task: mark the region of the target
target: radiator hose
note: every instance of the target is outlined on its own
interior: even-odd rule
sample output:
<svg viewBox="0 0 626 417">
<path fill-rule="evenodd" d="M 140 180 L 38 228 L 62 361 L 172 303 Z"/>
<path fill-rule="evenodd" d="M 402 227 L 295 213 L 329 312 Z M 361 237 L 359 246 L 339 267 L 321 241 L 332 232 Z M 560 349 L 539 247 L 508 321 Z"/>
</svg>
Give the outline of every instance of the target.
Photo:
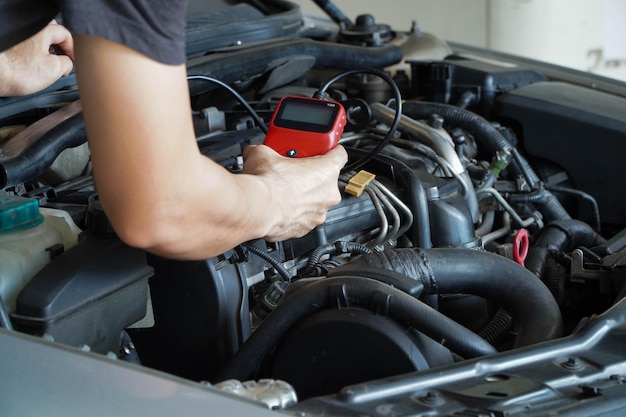
<svg viewBox="0 0 626 417">
<path fill-rule="evenodd" d="M 590 247 L 602 244 L 606 241 L 594 231 L 591 226 L 581 221 L 575 220 L 562 220 L 553 222 L 545 226 L 541 233 L 529 251 L 525 264 L 526 268 L 540 278 L 543 277 L 544 268 L 551 252 L 566 251 L 570 251 L 579 246 L 583 246 Z"/>
<path fill-rule="evenodd" d="M 422 283 L 426 294 L 472 294 L 491 300 L 507 311 L 513 318 L 517 335 L 514 346 L 519 347 L 530 345 L 561 336 L 563 324 L 561 313 L 557 303 L 550 291 L 533 273 L 507 258 L 493 253 L 474 249 L 441 248 L 425 249 L 401 248 L 364 256 L 343 266 L 334 269 L 329 276 L 349 273 L 357 276 L 361 270 L 365 272 L 374 268 L 389 270 L 405 275 Z"/>
</svg>

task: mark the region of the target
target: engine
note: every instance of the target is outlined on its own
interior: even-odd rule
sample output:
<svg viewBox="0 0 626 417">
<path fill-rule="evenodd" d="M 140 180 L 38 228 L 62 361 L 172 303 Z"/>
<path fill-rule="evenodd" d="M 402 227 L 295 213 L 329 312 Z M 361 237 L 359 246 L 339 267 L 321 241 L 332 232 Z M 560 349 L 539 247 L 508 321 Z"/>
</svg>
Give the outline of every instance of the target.
<svg viewBox="0 0 626 417">
<path fill-rule="evenodd" d="M 537 70 L 470 56 L 415 28 L 400 33 L 364 14 L 348 31 L 310 30 L 296 36 L 264 40 L 254 45 L 189 56 L 188 73 L 199 152 L 237 174 L 242 168 L 242 149 L 264 141 L 264 129 L 281 97 L 313 97 L 322 85 L 325 97 L 345 107 L 348 121 L 340 141 L 351 157 L 339 180 L 343 201 L 329 211 L 326 222 L 302 238 L 270 244 L 262 240 L 245 243 L 217 257 L 195 262 L 161 258 L 124 245 L 116 236 L 99 205 L 76 90 L 70 86 L 23 101 L 0 102 L 3 232 L 0 236 L 1 326 L 131 362 L 195 381 L 218 384 L 224 381 L 281 380 L 291 385 L 300 399 L 335 394 L 346 386 L 413 373 L 530 346 L 573 334 L 624 296 L 623 257 L 625 253 L 626 198 L 619 191 L 625 168 L 621 162 L 626 132 L 626 99 L 549 76 Z"/>
</svg>

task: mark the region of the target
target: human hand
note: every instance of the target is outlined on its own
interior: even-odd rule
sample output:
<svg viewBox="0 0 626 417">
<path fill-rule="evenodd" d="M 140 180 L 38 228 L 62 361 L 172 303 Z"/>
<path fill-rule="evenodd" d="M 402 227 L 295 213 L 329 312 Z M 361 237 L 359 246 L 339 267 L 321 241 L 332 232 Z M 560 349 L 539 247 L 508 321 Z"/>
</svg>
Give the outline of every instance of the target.
<svg viewBox="0 0 626 417">
<path fill-rule="evenodd" d="M 296 159 L 281 156 L 270 148 L 263 145 L 252 145 L 244 150 L 244 166 L 243 173 L 255 175 L 264 180 L 273 207 L 260 207 L 259 210 L 267 210 L 269 214 L 268 222 L 272 225 L 264 239 L 271 241 L 279 241 L 303 236 L 315 227 L 325 221 L 328 209 L 342 201 L 337 182 L 340 171 L 347 161 L 347 153 L 340 144 L 323 155 Z"/>
<path fill-rule="evenodd" d="M 73 40 L 69 30 L 53 21 L 38 33 L 7 50 L 0 53 L 0 96 L 21 96 L 31 94 L 46 88 L 63 76 L 69 75 L 73 67 Z"/>
</svg>

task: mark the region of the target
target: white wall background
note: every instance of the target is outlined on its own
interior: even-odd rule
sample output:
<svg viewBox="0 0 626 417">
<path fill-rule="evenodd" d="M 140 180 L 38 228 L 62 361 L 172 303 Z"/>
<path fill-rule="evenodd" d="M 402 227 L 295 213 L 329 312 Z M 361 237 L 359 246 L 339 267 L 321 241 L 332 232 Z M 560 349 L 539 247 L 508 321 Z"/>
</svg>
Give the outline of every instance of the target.
<svg viewBox="0 0 626 417">
<path fill-rule="evenodd" d="M 416 21 L 421 29 L 446 40 L 488 47 L 493 49 L 626 80 L 626 0 L 334 0 L 334 4 L 354 21 L 358 14 L 368 13 L 374 15 L 378 23 L 390 24 L 395 30 L 409 30 L 412 20 Z M 325 14 L 311 0 L 297 0 L 305 12 L 321 16 Z"/>
</svg>

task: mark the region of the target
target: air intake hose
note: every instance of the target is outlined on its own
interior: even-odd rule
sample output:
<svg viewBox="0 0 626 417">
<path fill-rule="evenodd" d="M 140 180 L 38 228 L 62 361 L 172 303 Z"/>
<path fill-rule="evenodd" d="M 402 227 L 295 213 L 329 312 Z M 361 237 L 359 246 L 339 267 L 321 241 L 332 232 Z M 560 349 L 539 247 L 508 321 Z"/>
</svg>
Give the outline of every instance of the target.
<svg viewBox="0 0 626 417">
<path fill-rule="evenodd" d="M 422 283 L 426 294 L 473 294 L 493 301 L 512 315 L 517 334 L 514 346 L 518 347 L 530 345 L 561 336 L 563 323 L 558 304 L 548 289 L 534 274 L 509 259 L 496 254 L 480 250 L 448 248 L 418 249 L 401 248 L 367 255 L 345 265 L 334 269 L 329 276 L 366 274 L 373 269 L 384 269 L 405 275 Z"/>
</svg>

